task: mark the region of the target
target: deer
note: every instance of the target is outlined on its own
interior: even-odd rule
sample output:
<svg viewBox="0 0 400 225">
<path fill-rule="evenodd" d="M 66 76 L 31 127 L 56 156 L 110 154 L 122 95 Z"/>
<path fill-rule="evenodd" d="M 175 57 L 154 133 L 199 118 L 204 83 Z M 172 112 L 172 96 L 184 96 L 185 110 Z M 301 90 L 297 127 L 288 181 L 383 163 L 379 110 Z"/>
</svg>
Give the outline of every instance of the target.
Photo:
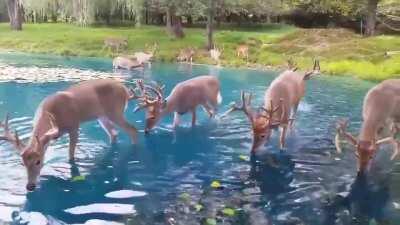
<svg viewBox="0 0 400 225">
<path fill-rule="evenodd" d="M 142 67 L 144 66 L 144 62 L 141 62 L 128 56 L 119 56 L 113 59 L 113 68 L 115 69 L 119 69 L 132 70 L 136 68 Z"/>
<path fill-rule="evenodd" d="M 126 48 L 128 45 L 128 38 L 115 38 L 109 37 L 104 40 L 103 51 L 106 48 L 108 48 L 112 50 L 117 50 L 115 51 L 119 52 L 119 49 L 122 47 Z"/>
<path fill-rule="evenodd" d="M 164 99 L 163 89 L 164 88 L 158 85 L 157 87 L 146 85 L 142 90 L 142 96 L 146 97 L 141 98 L 138 106 L 134 111 L 136 112 L 142 109 L 146 109 L 146 118 L 145 133 L 149 133 L 160 120 L 163 117 L 171 113 L 174 113 L 173 127 L 175 129 L 180 124 L 180 116 L 188 112 L 192 112 L 192 127 L 196 125 L 196 110 L 197 106 L 202 106 L 211 119 L 215 114 L 217 109 L 217 105 L 223 101 L 220 92 L 220 86 L 219 81 L 216 77 L 209 75 L 203 75 L 179 83 L 174 87 L 169 96 Z M 149 91 L 156 95 L 152 97 Z"/>
<path fill-rule="evenodd" d="M 250 60 L 249 59 L 249 46 L 245 44 L 242 44 L 238 46 L 237 45 L 236 52 L 237 57 L 246 58 L 246 61 Z"/>
<path fill-rule="evenodd" d="M 369 171 L 373 159 L 377 151 L 382 144 L 390 143 L 393 147 L 393 153 L 390 160 L 394 160 L 399 153 L 399 142 L 394 138 L 399 131 L 400 113 L 400 104 L 399 100 L 400 94 L 400 79 L 390 79 L 382 82 L 369 90 L 364 98 L 362 112 L 362 125 L 358 137 L 356 137 L 347 131 L 348 120 L 339 120 L 336 126 L 335 145 L 338 152 L 339 153 L 343 152 L 340 145 L 340 138 L 344 137 L 346 141 L 355 147 L 355 153 L 358 163 L 358 172 L 363 173 Z M 383 139 L 379 137 L 386 135 L 389 130 L 389 135 Z"/>
<path fill-rule="evenodd" d="M 129 100 L 141 98 L 135 93 L 136 89 L 129 89 L 120 82 L 112 79 L 99 79 L 86 81 L 72 86 L 65 90 L 57 92 L 45 98 L 37 108 L 33 122 L 33 130 L 30 138 L 28 142 L 23 142 L 19 137 L 17 132 L 10 131 L 8 114 L 0 126 L 4 129 L 4 134 L 0 135 L 0 139 L 11 143 L 20 154 L 23 164 L 26 168 L 28 180 L 26 188 L 29 192 L 35 190 L 38 177 L 44 164 L 44 158 L 47 148 L 51 141 L 59 138 L 64 134 L 69 134 L 69 157 L 70 161 L 74 161 L 75 150 L 78 140 L 80 123 L 98 118 L 98 121 L 109 137 L 110 143 L 115 142 L 118 133 L 115 127 L 117 125 L 129 134 L 133 144 L 137 142 L 137 129 L 125 119 L 124 112 Z"/>
<path fill-rule="evenodd" d="M 292 128 L 297 112 L 298 106 L 305 92 L 306 81 L 314 75 L 319 73 L 320 69 L 318 60 L 315 60 L 313 70 L 303 73 L 296 72 L 297 68 L 287 70 L 281 73 L 270 85 L 264 95 L 264 104 L 256 110 L 253 110 L 251 104 L 253 94 L 241 91 L 241 104 L 232 102 L 230 109 L 224 113 L 221 117 L 222 118 L 235 111 L 242 111 L 247 117 L 252 127 L 253 137 L 253 141 L 251 149 L 251 153 L 254 154 L 258 148 L 268 142 L 272 134 L 272 130 L 279 128 L 281 128 L 279 141 L 281 151 L 285 146 L 285 140 L 288 126 Z"/>
<path fill-rule="evenodd" d="M 223 50 L 218 49 L 215 45 L 214 48 L 209 51 L 210 53 L 210 57 L 217 62 L 218 65 L 220 65 L 220 57 L 222 53 Z"/>
<path fill-rule="evenodd" d="M 177 58 L 178 61 L 181 62 L 190 62 L 191 65 L 193 62 L 193 57 L 195 53 L 195 50 L 192 48 L 187 48 L 185 49 L 180 50 L 180 52 Z"/>
<path fill-rule="evenodd" d="M 152 48 L 148 51 L 144 52 L 135 52 L 133 56 L 137 61 L 140 64 L 150 63 L 150 62 L 154 56 L 157 49 L 158 49 L 158 45 L 159 44 L 155 43 Z M 146 44 L 146 48 L 149 49 L 147 45 Z"/>
</svg>

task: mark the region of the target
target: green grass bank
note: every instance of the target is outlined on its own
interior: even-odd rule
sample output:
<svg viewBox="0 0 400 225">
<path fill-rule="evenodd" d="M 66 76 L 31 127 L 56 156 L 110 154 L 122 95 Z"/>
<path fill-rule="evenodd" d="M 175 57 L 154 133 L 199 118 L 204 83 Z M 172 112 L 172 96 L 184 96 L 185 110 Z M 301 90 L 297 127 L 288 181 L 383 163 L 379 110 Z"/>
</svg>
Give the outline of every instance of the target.
<svg viewBox="0 0 400 225">
<path fill-rule="evenodd" d="M 216 46 L 223 49 L 221 65 L 235 67 L 250 67 L 254 68 L 286 66 L 286 61 L 290 59 L 297 63 L 299 68 L 306 69 L 312 66 L 312 59 L 316 57 L 320 59 L 323 72 L 329 74 L 347 76 L 353 76 L 363 79 L 377 81 L 400 76 L 400 35 L 383 35 L 367 38 L 362 37 L 349 30 L 341 29 L 301 29 L 285 25 L 267 25 L 245 28 L 221 28 L 215 33 Z M 215 64 L 204 49 L 206 41 L 205 30 L 197 28 L 185 28 L 185 39 L 175 39 L 167 35 L 163 27 L 149 26 L 144 26 L 140 28 L 126 27 L 83 27 L 67 24 L 25 24 L 23 32 L 10 31 L 8 24 L 2 23 L 0 27 L 0 49 L 26 52 L 101 57 L 113 57 L 117 54 L 103 48 L 103 40 L 108 37 L 128 37 L 128 48 L 118 54 L 130 54 L 136 51 L 142 51 L 146 44 L 158 43 L 159 49 L 156 55 L 156 59 L 162 61 L 174 61 L 181 48 L 193 47 L 197 49 L 194 59 L 195 63 Z M 250 55 L 249 62 L 236 57 L 236 46 L 244 43 L 250 46 Z"/>
</svg>

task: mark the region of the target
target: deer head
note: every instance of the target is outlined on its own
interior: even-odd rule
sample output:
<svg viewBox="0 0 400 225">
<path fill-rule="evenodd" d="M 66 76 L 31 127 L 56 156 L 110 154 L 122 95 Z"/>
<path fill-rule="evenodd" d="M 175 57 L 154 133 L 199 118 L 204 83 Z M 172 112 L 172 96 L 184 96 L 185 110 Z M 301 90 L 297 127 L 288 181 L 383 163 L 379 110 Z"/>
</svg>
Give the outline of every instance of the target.
<svg viewBox="0 0 400 225">
<path fill-rule="evenodd" d="M 49 122 L 51 127 L 42 137 L 36 136 L 31 138 L 31 142 L 27 145 L 22 142 L 19 137 L 17 132 L 12 133 L 9 128 L 9 118 L 8 113 L 4 121 L 5 122 L 0 123 L 0 127 L 4 129 L 4 135 L 0 136 L 0 140 L 3 140 L 12 143 L 15 148 L 20 154 L 22 158 L 22 162 L 26 169 L 28 178 L 28 182 L 25 188 L 29 191 L 33 191 L 36 187 L 37 179 L 43 166 L 44 157 L 45 149 L 49 141 L 54 138 L 59 134 L 58 128 L 54 124 L 54 118 L 52 114 L 46 112 L 47 115 L 46 118 Z"/>
<path fill-rule="evenodd" d="M 162 115 L 162 111 L 166 108 L 166 101 L 164 98 L 163 92 L 164 86 L 160 86 L 158 85 L 154 87 L 147 85 L 143 85 L 141 86 L 142 96 L 144 96 L 140 98 L 140 102 L 138 106 L 134 111 L 136 112 L 142 109 L 147 109 L 146 112 L 146 118 L 145 133 L 147 133 L 157 124 L 160 119 Z M 156 95 L 152 96 L 149 92 L 149 91 Z"/>
<path fill-rule="evenodd" d="M 247 94 L 241 90 L 241 104 L 233 103 L 231 104 L 231 108 L 221 116 L 224 117 L 230 113 L 236 111 L 243 111 L 249 120 L 251 124 L 253 133 L 253 141 L 251 151 L 253 154 L 257 148 L 265 144 L 269 139 L 271 135 L 273 129 L 280 125 L 280 121 L 273 121 L 273 114 L 279 110 L 282 106 L 282 99 L 278 106 L 274 107 L 272 100 L 271 102 L 270 109 L 268 109 L 261 107 L 256 111 L 253 111 L 251 107 L 252 94 Z"/>
<path fill-rule="evenodd" d="M 312 76 L 320 73 L 320 67 L 319 60 L 315 59 L 314 62 L 313 70 L 309 71 L 304 74 L 303 80 L 309 80 Z M 292 71 L 298 70 L 297 69 L 296 67 L 295 70 Z"/>
<path fill-rule="evenodd" d="M 370 168 L 370 161 L 374 158 L 376 151 L 380 145 L 387 143 L 392 143 L 394 147 L 394 151 L 391 157 L 392 161 L 396 157 L 399 151 L 399 142 L 395 140 L 395 135 L 399 132 L 399 128 L 393 124 L 391 131 L 391 135 L 389 137 L 378 140 L 379 141 L 373 140 L 359 140 L 347 131 L 348 120 L 341 120 L 337 122 L 336 128 L 335 145 L 338 152 L 341 153 L 342 151 L 340 144 L 340 136 L 344 136 L 349 143 L 355 147 L 354 152 L 357 158 L 358 164 L 358 169 L 360 172 L 364 172 Z"/>
</svg>

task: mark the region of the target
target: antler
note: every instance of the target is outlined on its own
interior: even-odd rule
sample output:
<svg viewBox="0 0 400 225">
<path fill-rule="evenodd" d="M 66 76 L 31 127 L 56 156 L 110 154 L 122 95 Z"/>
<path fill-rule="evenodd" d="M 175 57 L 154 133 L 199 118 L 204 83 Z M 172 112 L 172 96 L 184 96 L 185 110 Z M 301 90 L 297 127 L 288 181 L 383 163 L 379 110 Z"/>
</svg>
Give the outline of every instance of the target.
<svg viewBox="0 0 400 225">
<path fill-rule="evenodd" d="M 17 150 L 22 151 L 24 147 L 24 146 L 20 140 L 18 134 L 16 130 L 14 135 L 9 128 L 9 115 L 7 112 L 4 122 L 1 122 L 0 125 L 4 130 L 4 135 L 2 135 L 0 136 L 0 140 L 8 141 L 9 142 L 13 144 Z"/>
<path fill-rule="evenodd" d="M 285 113 L 283 105 L 283 99 L 281 98 L 278 106 L 274 108 L 273 102 L 271 98 L 270 103 L 270 109 L 267 109 L 263 107 L 261 107 L 262 111 L 263 109 L 267 114 L 263 116 L 269 120 L 269 125 L 270 127 L 277 126 L 281 124 L 282 120 L 284 120 Z M 273 123 L 273 114 L 279 110 L 279 109 L 283 108 L 282 109 L 281 117 L 280 121 Z"/>
<path fill-rule="evenodd" d="M 136 80 L 135 83 L 136 87 L 134 88 L 129 88 L 130 94 L 129 99 L 140 99 L 144 97 L 144 87 L 143 80 L 139 79 L 141 80 Z M 141 92 L 140 93 L 140 95 L 136 95 L 137 91 Z"/>
<path fill-rule="evenodd" d="M 294 72 L 298 70 L 298 68 L 295 62 L 291 59 L 287 60 L 287 62 L 289 70 L 292 70 Z"/>
<path fill-rule="evenodd" d="M 153 87 L 149 85 L 144 85 L 142 82 L 140 87 L 142 95 L 141 98 L 140 96 L 141 101 L 138 105 L 134 110 L 134 112 L 136 112 L 151 105 L 153 105 L 162 101 L 163 101 L 164 97 L 163 96 L 163 90 L 165 86 L 163 86 L 157 85 L 157 87 Z M 147 89 L 155 93 L 157 97 L 155 98 L 149 95 L 146 89 Z"/>
<path fill-rule="evenodd" d="M 336 125 L 336 126 L 335 145 L 338 153 L 341 153 L 342 151 L 341 147 L 340 146 L 340 135 L 344 135 L 347 140 L 352 144 L 355 145 L 357 144 L 357 140 L 353 135 L 346 131 L 348 123 L 348 120 L 339 120 Z"/>
<path fill-rule="evenodd" d="M 378 146 L 382 144 L 388 143 L 392 143 L 393 145 L 393 153 L 391 157 L 391 161 L 392 160 L 399 154 L 400 150 L 400 142 L 395 139 L 395 137 L 400 131 L 400 129 L 394 122 L 391 129 L 391 132 L 390 136 L 379 140 L 376 143 Z"/>
<path fill-rule="evenodd" d="M 221 118 L 225 117 L 226 116 L 230 113 L 236 111 L 243 111 L 247 116 L 249 118 L 252 123 L 253 119 L 253 114 L 251 110 L 251 106 L 252 94 L 250 93 L 247 94 L 243 91 L 241 91 L 241 105 L 239 105 L 236 103 L 232 102 L 231 104 L 231 108 L 224 113 L 222 114 Z"/>
<path fill-rule="evenodd" d="M 308 80 L 312 75 L 317 74 L 320 72 L 320 67 L 319 60 L 315 59 L 314 62 L 313 70 L 305 73 L 304 78 L 304 80 Z"/>
</svg>

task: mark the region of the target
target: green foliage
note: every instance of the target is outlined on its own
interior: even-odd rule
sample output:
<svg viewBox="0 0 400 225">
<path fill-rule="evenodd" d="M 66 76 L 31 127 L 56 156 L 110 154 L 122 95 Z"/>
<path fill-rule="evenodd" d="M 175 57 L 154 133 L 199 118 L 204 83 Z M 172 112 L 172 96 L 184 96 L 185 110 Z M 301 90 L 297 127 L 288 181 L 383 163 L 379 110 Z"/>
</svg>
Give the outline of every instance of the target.
<svg viewBox="0 0 400 225">
<path fill-rule="evenodd" d="M 400 36 L 387 35 L 365 38 L 345 29 L 296 29 L 290 26 L 278 25 L 266 25 L 237 28 L 229 26 L 220 28 L 215 35 L 215 41 L 218 48 L 222 49 L 222 65 L 238 67 L 257 67 L 261 66 L 284 67 L 289 58 L 296 62 L 301 70 L 308 70 L 311 66 L 313 58 L 319 58 L 321 62 L 321 68 L 324 73 L 339 75 L 353 75 L 363 79 L 374 80 L 381 80 L 393 77 L 398 77 L 400 73 L 400 55 L 385 56 L 386 51 L 400 51 Z M 180 49 L 191 47 L 197 49 L 193 60 L 197 63 L 215 64 L 210 58 L 209 54 L 204 48 L 206 43 L 204 29 L 187 28 L 185 38 L 179 40 L 173 39 L 166 35 L 163 27 L 143 26 L 139 28 L 133 28 L 119 27 L 115 28 L 101 27 L 81 27 L 65 24 L 27 24 L 22 32 L 9 32 L 9 24 L 0 24 L 0 48 L 20 51 L 64 55 L 94 56 L 101 57 L 113 57 L 119 54 L 132 54 L 136 51 L 143 51 L 146 44 L 159 43 L 159 48 L 155 58 L 160 61 L 175 61 Z M 122 52 L 116 53 L 103 49 L 103 40 L 108 37 L 128 37 L 128 48 Z M 236 47 L 240 44 L 246 44 L 250 46 L 250 54 L 249 63 L 244 59 L 236 57 Z"/>
</svg>

